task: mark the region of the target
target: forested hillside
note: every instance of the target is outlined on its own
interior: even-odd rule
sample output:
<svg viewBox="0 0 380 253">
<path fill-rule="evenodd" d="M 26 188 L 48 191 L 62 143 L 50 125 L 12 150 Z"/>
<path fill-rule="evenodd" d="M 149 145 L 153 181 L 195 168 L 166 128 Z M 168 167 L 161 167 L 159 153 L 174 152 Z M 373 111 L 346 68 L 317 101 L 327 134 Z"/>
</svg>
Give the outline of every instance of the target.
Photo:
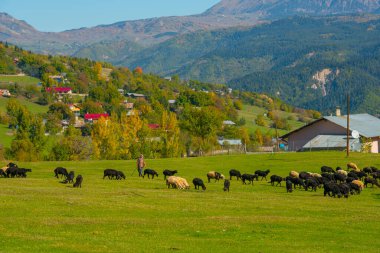
<svg viewBox="0 0 380 253">
<path fill-rule="evenodd" d="M 107 63 L 72 57 L 37 55 L 12 45 L 0 43 L 0 90 L 4 97 L 0 97 L 0 135 L 6 132 L 8 148 L 0 147 L 0 159 L 4 157 L 17 160 L 71 160 L 94 159 L 132 159 L 141 153 L 150 158 L 205 154 L 225 148 L 217 140 L 236 139 L 242 142 L 240 149 L 255 150 L 260 146 L 273 146 L 272 138 L 280 131 L 289 131 L 320 116 L 318 112 L 296 108 L 263 94 L 230 90 L 226 86 L 194 81 L 181 81 L 177 75 L 166 79 L 150 74 L 145 74 L 140 66 L 132 71 L 124 67 L 115 67 Z M 251 118 L 252 113 L 244 106 L 254 106 L 261 109 L 255 118 Z M 242 115 L 250 117 L 248 122 Z"/>
<path fill-rule="evenodd" d="M 298 106 L 317 109 L 327 113 L 332 111 L 338 105 L 343 106 L 346 92 L 349 91 L 352 97 L 352 108 L 354 112 L 367 112 L 375 114 L 380 114 L 378 105 L 380 101 L 379 82 L 380 74 L 378 70 L 380 65 L 379 56 L 380 21 L 379 16 L 363 15 L 356 16 L 304 17 L 290 18 L 248 29 L 231 29 L 196 33 L 175 38 L 147 50 L 138 53 L 118 64 L 130 66 L 141 66 L 148 71 L 165 75 L 177 74 L 186 79 L 197 79 L 209 82 L 218 82 L 225 83 L 234 88 L 258 92 L 266 92 Z M 312 77 L 327 69 L 331 73 L 322 80 L 317 80 Z"/>
</svg>

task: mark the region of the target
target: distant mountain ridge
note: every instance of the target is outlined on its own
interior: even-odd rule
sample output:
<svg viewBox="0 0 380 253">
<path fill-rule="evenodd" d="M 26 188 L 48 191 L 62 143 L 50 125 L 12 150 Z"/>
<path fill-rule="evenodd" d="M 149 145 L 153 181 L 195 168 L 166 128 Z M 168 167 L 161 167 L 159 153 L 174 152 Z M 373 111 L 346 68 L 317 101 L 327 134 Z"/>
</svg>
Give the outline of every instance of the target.
<svg viewBox="0 0 380 253">
<path fill-rule="evenodd" d="M 247 13 L 260 15 L 265 18 L 272 18 L 277 19 L 282 17 L 302 14 L 317 15 L 345 14 L 354 13 L 369 13 L 377 11 L 380 7 L 380 0 L 290 0 L 223 0 L 205 12 L 206 15 L 222 14 L 229 15 L 247 14 Z"/>
<path fill-rule="evenodd" d="M 0 41 L 7 41 L 39 53 L 74 55 L 91 58 L 95 60 L 106 60 L 114 63 L 129 56 L 129 52 L 163 42 L 176 36 L 197 31 L 207 31 L 224 28 L 253 26 L 265 22 L 295 15 L 326 15 L 352 13 L 372 13 L 379 12 L 380 0 L 257 0 L 223 0 L 201 14 L 189 16 L 153 18 L 141 20 L 119 22 L 107 25 L 100 25 L 95 27 L 75 29 L 56 33 L 38 31 L 25 22 L 16 19 L 5 13 L 0 13 Z M 119 46 L 121 41 L 126 45 L 121 51 L 111 52 L 110 49 L 104 50 L 102 45 L 96 45 L 100 43 L 105 43 L 111 48 L 114 42 Z M 103 55 L 108 51 L 110 55 Z"/>
</svg>

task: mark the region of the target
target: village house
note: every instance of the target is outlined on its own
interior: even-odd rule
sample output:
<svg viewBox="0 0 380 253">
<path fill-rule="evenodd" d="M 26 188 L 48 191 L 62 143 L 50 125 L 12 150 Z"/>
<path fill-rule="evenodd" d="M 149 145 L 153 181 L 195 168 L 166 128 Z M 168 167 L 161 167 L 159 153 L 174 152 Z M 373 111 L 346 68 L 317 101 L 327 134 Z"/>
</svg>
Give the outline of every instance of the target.
<svg viewBox="0 0 380 253">
<path fill-rule="evenodd" d="M 134 93 L 127 93 L 127 96 L 133 98 L 145 98 L 146 96 L 144 94 Z"/>
<path fill-rule="evenodd" d="M 85 114 L 84 116 L 85 122 L 89 123 L 93 123 L 100 119 L 101 117 L 108 118 L 109 116 L 110 115 L 105 113 L 103 114 Z"/>
<path fill-rule="evenodd" d="M 59 94 L 59 95 L 72 94 L 72 88 L 68 87 L 48 87 L 44 90 L 46 90 L 46 92 L 53 92 Z"/>
<path fill-rule="evenodd" d="M 288 149 L 290 151 L 328 150 L 345 150 L 347 143 L 347 115 L 341 116 L 339 111 L 337 111 L 337 116 L 326 116 L 311 123 L 282 136 L 281 139 L 287 141 Z M 350 136 L 349 141 L 350 150 L 356 151 L 360 151 L 365 143 L 362 142 L 365 140 L 370 146 L 370 153 L 379 153 L 380 147 L 380 119 L 377 118 L 368 114 L 352 114 L 349 119 L 350 123 L 349 132 Z"/>
</svg>

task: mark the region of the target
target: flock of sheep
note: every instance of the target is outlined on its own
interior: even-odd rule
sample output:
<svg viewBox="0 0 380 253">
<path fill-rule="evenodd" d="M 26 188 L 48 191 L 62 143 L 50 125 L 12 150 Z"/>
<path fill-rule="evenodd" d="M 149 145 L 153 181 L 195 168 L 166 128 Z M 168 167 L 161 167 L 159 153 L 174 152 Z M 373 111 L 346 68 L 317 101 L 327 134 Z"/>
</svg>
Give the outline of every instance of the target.
<svg viewBox="0 0 380 253">
<path fill-rule="evenodd" d="M 281 185 L 284 180 L 287 192 L 291 192 L 298 187 L 300 189 L 316 191 L 318 188 L 324 188 L 324 196 L 328 195 L 332 197 L 343 197 L 348 198 L 349 194 L 359 194 L 363 189 L 369 185 L 380 187 L 380 183 L 376 180 L 380 178 L 380 170 L 374 167 L 366 167 L 361 170 L 355 163 L 347 163 L 347 170 L 343 170 L 340 166 L 335 169 L 328 166 L 321 166 L 321 173 L 290 171 L 288 176 L 284 177 L 276 175 L 271 175 L 269 183 L 273 186 Z M 226 179 L 224 175 L 216 171 L 209 171 L 206 176 L 209 184 L 211 179 L 215 179 L 215 183 L 221 179 L 224 181 L 223 191 L 229 191 L 232 178 L 236 177 L 237 181 L 241 180 L 243 184 L 253 184 L 254 179 L 258 182 L 259 178 L 267 180 L 270 170 L 256 170 L 254 174 L 241 174 L 241 172 L 233 168 L 229 172 L 230 179 Z M 186 189 L 190 189 L 190 185 L 185 178 L 174 175 L 179 172 L 176 170 L 164 170 L 163 173 L 168 188 Z M 54 171 L 54 177 L 65 179 L 60 183 L 73 183 L 73 187 L 81 187 L 83 180 L 82 176 L 78 174 L 74 183 L 75 171 L 68 172 L 66 168 L 61 167 L 57 167 Z M 9 163 L 7 166 L 0 169 L 0 176 L 9 178 L 20 177 L 25 178 L 32 169 L 20 168 L 15 163 Z M 121 171 L 105 168 L 103 178 L 113 179 L 117 180 L 126 179 L 125 174 Z M 145 169 L 142 178 L 146 177 L 153 179 L 159 175 L 154 169 Z M 195 189 L 199 190 L 200 186 L 205 191 L 206 187 L 202 179 L 197 177 L 192 180 Z"/>
</svg>

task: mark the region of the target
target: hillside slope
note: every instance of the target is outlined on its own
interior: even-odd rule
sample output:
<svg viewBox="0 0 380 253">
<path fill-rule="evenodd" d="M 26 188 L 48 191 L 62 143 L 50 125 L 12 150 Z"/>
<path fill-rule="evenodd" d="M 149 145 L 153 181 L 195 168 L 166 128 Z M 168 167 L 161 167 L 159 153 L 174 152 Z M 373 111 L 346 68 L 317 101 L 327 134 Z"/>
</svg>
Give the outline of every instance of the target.
<svg viewBox="0 0 380 253">
<path fill-rule="evenodd" d="M 378 90 L 379 73 L 376 69 L 380 64 L 379 60 L 380 16 L 366 15 L 358 16 L 304 17 L 290 18 L 248 29 L 232 29 L 195 33 L 178 37 L 133 55 L 119 64 L 133 67 L 141 66 L 147 71 L 168 75 L 177 74 L 186 79 L 197 79 L 208 82 L 216 82 L 227 83 L 235 88 L 267 93 L 278 96 L 289 103 L 326 112 L 332 110 L 343 103 L 345 90 L 348 90 L 348 82 L 353 98 L 353 112 L 367 112 L 379 114 L 378 104 L 380 100 Z M 325 69 L 338 74 L 329 76 L 323 85 L 312 77 Z"/>
</svg>

